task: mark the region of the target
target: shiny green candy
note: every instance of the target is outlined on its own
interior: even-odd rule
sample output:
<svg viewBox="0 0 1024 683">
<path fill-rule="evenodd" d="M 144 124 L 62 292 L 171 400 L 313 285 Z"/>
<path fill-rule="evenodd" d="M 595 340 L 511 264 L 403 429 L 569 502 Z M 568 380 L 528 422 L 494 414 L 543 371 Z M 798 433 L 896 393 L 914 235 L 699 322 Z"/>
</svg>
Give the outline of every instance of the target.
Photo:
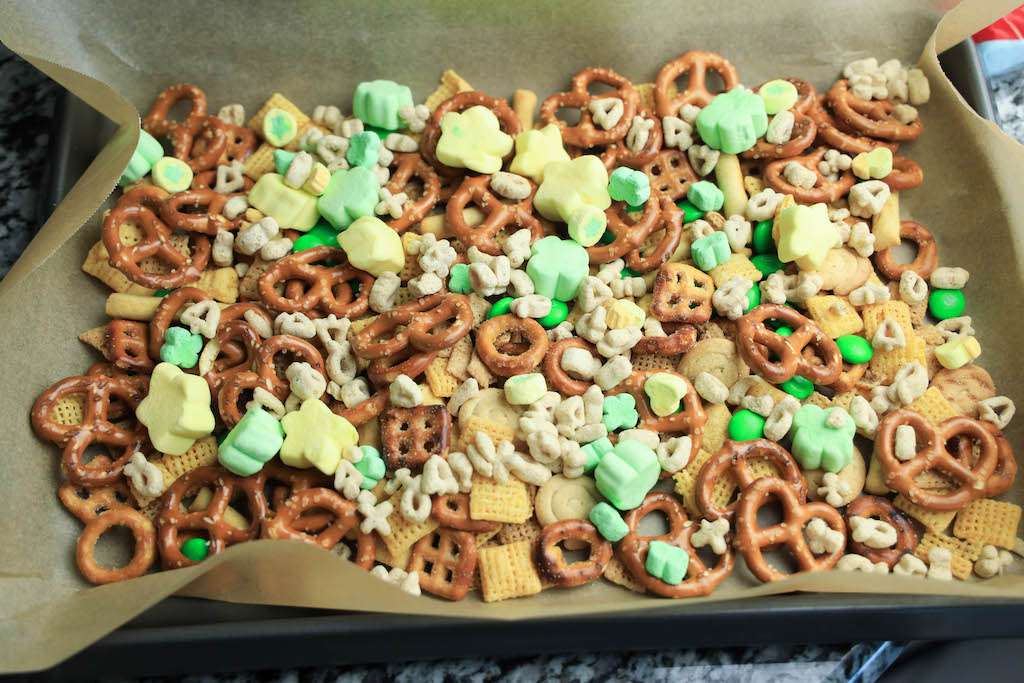
<svg viewBox="0 0 1024 683">
<path fill-rule="evenodd" d="M 207 541 L 201 538 L 193 538 L 186 541 L 181 545 L 180 550 L 185 557 L 194 562 L 202 562 L 208 555 L 209 550 Z"/>
<path fill-rule="evenodd" d="M 158 297 L 164 297 L 171 293 L 174 289 L 159 289 L 154 291 L 153 296 Z"/>
<path fill-rule="evenodd" d="M 503 315 L 508 314 L 510 310 L 510 304 L 514 301 L 514 297 L 503 297 L 494 303 L 489 310 L 487 314 L 488 319 Z"/>
<path fill-rule="evenodd" d="M 869 341 L 863 337 L 856 335 L 845 335 L 836 338 L 835 342 L 845 362 L 853 364 L 861 364 L 869 362 L 873 356 L 873 349 Z"/>
<path fill-rule="evenodd" d="M 764 220 L 756 223 L 753 231 L 752 244 L 755 254 L 774 254 L 776 247 L 772 234 L 773 221 L 769 220 Z"/>
<path fill-rule="evenodd" d="M 337 236 L 338 232 L 325 222 L 321 221 L 307 232 L 296 239 L 293 244 L 292 251 L 295 253 L 319 246 L 337 246 Z"/>
<path fill-rule="evenodd" d="M 808 397 L 813 393 L 814 389 L 813 383 L 805 378 L 797 375 L 779 385 L 782 390 L 798 399 L 802 400 Z"/>
<path fill-rule="evenodd" d="M 735 441 L 746 441 L 759 439 L 763 436 L 766 420 L 758 414 L 746 409 L 741 409 L 734 414 L 730 420 L 728 426 L 728 432 L 729 438 Z"/>
<path fill-rule="evenodd" d="M 622 269 L 619 277 L 623 279 L 627 278 L 640 276 L 643 274 L 632 270 L 628 266 Z"/>
<path fill-rule="evenodd" d="M 761 292 L 756 283 L 747 291 L 747 299 L 748 303 L 744 311 L 746 313 L 761 304 Z"/>
<path fill-rule="evenodd" d="M 685 224 L 696 220 L 703 217 L 705 212 L 700 210 L 691 202 L 687 198 L 677 202 L 677 207 L 683 211 L 683 223 Z"/>
<path fill-rule="evenodd" d="M 567 318 L 569 311 L 568 305 L 564 302 L 556 299 L 551 299 L 551 309 L 548 314 L 538 319 L 538 322 L 546 329 L 554 328 Z"/>
<path fill-rule="evenodd" d="M 780 336 L 785 337 L 791 336 L 793 332 L 792 328 L 785 325 L 780 325 L 773 331 Z"/>
<path fill-rule="evenodd" d="M 763 277 L 767 276 L 782 269 L 785 264 L 773 253 L 764 253 L 755 255 L 750 259 L 753 264 L 761 273 Z"/>
<path fill-rule="evenodd" d="M 966 307 L 966 301 L 962 290 L 940 289 L 935 289 L 929 294 L 928 307 L 929 313 L 938 320 L 945 320 L 963 315 Z"/>
</svg>

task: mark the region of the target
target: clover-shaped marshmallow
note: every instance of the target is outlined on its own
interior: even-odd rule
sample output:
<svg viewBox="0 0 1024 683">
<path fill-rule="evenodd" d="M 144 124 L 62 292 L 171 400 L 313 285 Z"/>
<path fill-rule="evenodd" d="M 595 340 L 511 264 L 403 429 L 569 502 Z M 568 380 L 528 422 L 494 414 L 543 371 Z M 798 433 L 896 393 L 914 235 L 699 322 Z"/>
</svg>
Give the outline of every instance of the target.
<svg viewBox="0 0 1024 683">
<path fill-rule="evenodd" d="M 523 132 L 516 136 L 515 143 L 516 154 L 510 165 L 510 171 L 516 174 L 529 177 L 539 184 L 544 180 L 546 167 L 551 163 L 569 161 L 570 157 L 563 146 L 560 129 L 554 124 L 549 124 L 538 130 L 531 130 Z"/>
<path fill-rule="evenodd" d="M 621 441 L 609 452 L 603 456 L 595 471 L 595 479 L 599 492 L 619 510 L 628 510 L 639 506 L 647 494 L 657 482 L 661 472 L 661 466 L 654 451 L 639 441 L 631 439 Z"/>
<path fill-rule="evenodd" d="M 232 473 L 245 477 L 250 476 L 261 470 L 264 464 L 276 455 L 283 443 L 283 430 L 279 421 L 270 413 L 258 407 L 249 408 L 239 422 L 228 434 L 221 443 L 218 449 L 218 462 Z"/>
<path fill-rule="evenodd" d="M 544 178 L 534 198 L 534 206 L 541 215 L 550 220 L 568 223 L 570 235 L 583 246 L 590 246 L 596 243 L 605 231 L 608 220 L 604 213 L 611 203 L 608 187 L 609 183 L 608 172 L 600 158 L 594 155 L 583 155 L 572 160 L 551 162 L 545 168 Z"/>
<path fill-rule="evenodd" d="M 483 106 L 476 105 L 463 112 L 447 112 L 441 119 L 441 135 L 436 146 L 436 155 L 439 161 L 451 167 L 466 168 L 479 173 L 492 174 L 501 170 L 502 158 L 511 152 L 513 144 L 511 136 L 501 131 L 498 119 L 491 110 Z"/>
<path fill-rule="evenodd" d="M 850 463 L 853 453 L 853 437 L 856 429 L 853 420 L 846 411 L 838 407 L 823 409 L 810 403 L 801 407 L 794 417 L 792 430 L 793 438 L 792 453 L 804 470 L 824 469 L 830 472 L 838 472 Z"/>
<path fill-rule="evenodd" d="M 697 130 L 705 143 L 712 148 L 730 154 L 739 154 L 753 147 L 759 137 L 763 136 L 767 130 L 768 121 L 763 98 L 740 86 L 727 92 L 717 95 L 698 115 L 696 121 Z"/>
<path fill-rule="evenodd" d="M 837 233 L 828 217 L 826 204 L 819 203 L 811 206 L 796 205 L 788 207 L 779 212 L 776 221 L 779 233 L 777 248 L 779 259 L 784 262 L 796 261 L 798 267 L 804 270 L 816 270 L 823 262 L 829 251 L 837 245 Z"/>
<path fill-rule="evenodd" d="M 605 397 L 602 408 L 603 417 L 602 421 L 609 432 L 625 428 L 632 428 L 636 426 L 639 420 L 639 415 L 636 409 L 636 403 L 634 397 L 627 393 Z"/>
<path fill-rule="evenodd" d="M 527 265 L 527 273 L 534 285 L 535 293 L 548 298 L 563 301 L 571 301 L 575 296 L 581 284 L 589 272 L 589 258 L 582 246 L 571 240 L 563 240 L 555 236 L 548 236 L 534 243 L 531 248 L 531 257 Z"/>
<path fill-rule="evenodd" d="M 179 367 L 188 369 L 194 367 L 198 363 L 199 354 L 203 347 L 203 341 L 200 335 L 192 333 L 181 327 L 174 326 L 167 329 L 165 340 L 160 350 L 160 356 L 161 360 Z"/>
<path fill-rule="evenodd" d="M 358 435 L 355 429 L 348 420 L 333 413 L 328 406 L 317 398 L 311 398 L 302 402 L 300 409 L 285 415 L 281 422 L 286 436 L 280 452 L 281 460 L 287 465 L 299 468 L 309 468 L 314 466 L 325 474 L 334 474 L 346 448 L 357 443 Z"/>
<path fill-rule="evenodd" d="M 186 375 L 177 365 L 163 361 L 154 368 L 150 381 L 149 392 L 136 409 L 136 415 L 140 422 L 147 427 L 151 441 L 158 451 L 166 454 L 181 455 L 188 451 L 196 440 L 212 433 L 215 423 L 214 416 L 210 408 L 211 399 L 209 387 L 205 379 L 195 375 Z"/>
</svg>

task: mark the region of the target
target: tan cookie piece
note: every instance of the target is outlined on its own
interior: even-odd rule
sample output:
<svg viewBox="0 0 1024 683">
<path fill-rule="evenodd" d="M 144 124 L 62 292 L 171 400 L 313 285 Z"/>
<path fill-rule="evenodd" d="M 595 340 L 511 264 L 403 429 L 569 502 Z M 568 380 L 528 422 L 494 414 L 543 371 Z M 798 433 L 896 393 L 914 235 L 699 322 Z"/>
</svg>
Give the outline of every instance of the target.
<svg viewBox="0 0 1024 683">
<path fill-rule="evenodd" d="M 854 446 L 851 462 L 837 473 L 840 482 L 845 483 L 848 487 L 848 492 L 842 495 L 842 505 L 846 505 L 863 493 L 866 479 L 866 468 L 864 459 L 859 450 Z M 803 472 L 808 484 L 808 497 L 812 500 L 824 500 L 824 496 L 818 495 L 818 489 L 822 484 L 825 470 L 804 470 Z"/>
<path fill-rule="evenodd" d="M 497 425 L 516 434 L 518 430 L 519 419 L 523 411 L 519 407 L 509 404 L 506 400 L 503 390 L 496 388 L 480 389 L 478 394 L 467 400 L 460 408 L 458 422 L 463 432 L 469 431 L 470 419 L 476 417 Z"/>
<path fill-rule="evenodd" d="M 996 395 L 996 388 L 991 376 L 984 368 L 975 364 L 969 364 L 955 370 L 943 369 L 938 371 L 932 379 L 932 386 L 937 388 L 958 413 L 972 417 L 977 416 L 977 403 L 981 400 L 992 397 Z"/>
<path fill-rule="evenodd" d="M 865 283 L 874 271 L 871 261 L 846 248 L 831 249 L 817 272 L 822 278 L 821 290 L 829 290 L 838 295 L 845 296 Z"/>
<path fill-rule="evenodd" d="M 712 453 L 717 453 L 722 447 L 727 437 L 728 425 L 731 418 L 731 413 L 727 406 L 722 404 L 704 406 L 706 418 L 702 440 L 702 448 Z"/>
<path fill-rule="evenodd" d="M 539 488 L 534 502 L 537 520 L 543 526 L 567 519 L 587 519 L 592 507 L 601 500 L 595 481 L 589 477 L 567 478 L 561 475 L 555 475 Z"/>
<path fill-rule="evenodd" d="M 750 374 L 750 370 L 740 357 L 735 344 L 727 338 L 707 338 L 696 343 L 683 357 L 678 366 L 678 371 L 685 376 L 692 382 L 701 372 L 708 372 L 722 381 L 727 387 L 731 387 L 739 378 Z"/>
</svg>

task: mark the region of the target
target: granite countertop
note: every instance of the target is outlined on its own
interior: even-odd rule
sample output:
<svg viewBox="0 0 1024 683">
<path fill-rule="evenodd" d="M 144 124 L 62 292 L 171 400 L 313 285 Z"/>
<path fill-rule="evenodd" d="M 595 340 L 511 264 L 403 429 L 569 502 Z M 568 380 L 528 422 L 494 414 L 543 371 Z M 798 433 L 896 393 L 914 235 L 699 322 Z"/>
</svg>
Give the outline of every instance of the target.
<svg viewBox="0 0 1024 683">
<path fill-rule="evenodd" d="M 679 650 L 644 653 L 600 653 L 508 659 L 470 659 L 287 671 L 269 671 L 228 677 L 200 676 L 188 680 L 270 681 L 275 680 L 410 680 L 579 680 L 602 679 L 651 682 L 659 680 L 690 681 L 747 680 L 765 681 L 844 680 L 874 681 L 903 647 L 890 643 L 862 643 L 830 646 L 799 646 L 713 650 Z M 0 194 L 0 278 L 5 274 L 53 208 L 40 206 L 48 170 L 48 147 L 59 86 L 0 46 L 0 185 L 5 191 Z M 1001 126 L 1024 142 L 1024 70 L 992 83 L 995 102 Z"/>
</svg>

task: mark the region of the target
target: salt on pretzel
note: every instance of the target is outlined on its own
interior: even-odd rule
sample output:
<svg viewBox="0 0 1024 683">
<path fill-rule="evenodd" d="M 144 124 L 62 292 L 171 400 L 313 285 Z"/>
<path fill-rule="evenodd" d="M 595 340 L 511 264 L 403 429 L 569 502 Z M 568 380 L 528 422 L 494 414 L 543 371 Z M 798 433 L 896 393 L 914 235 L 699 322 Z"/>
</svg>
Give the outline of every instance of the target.
<svg viewBox="0 0 1024 683">
<path fill-rule="evenodd" d="M 913 242 L 917 248 L 915 257 L 911 262 L 903 263 L 897 263 L 890 248 L 874 251 L 873 260 L 875 265 L 881 273 L 891 280 L 899 280 L 904 272 L 912 271 L 918 274 L 921 278 L 926 279 L 932 274 L 938 265 L 938 248 L 932 233 L 924 226 L 914 221 L 905 220 L 900 222 L 900 235 L 901 241 Z"/>
<path fill-rule="evenodd" d="M 373 276 L 350 265 L 341 249 L 324 246 L 317 246 L 285 257 L 272 263 L 259 278 L 259 293 L 264 304 L 273 311 L 314 313 L 354 318 L 366 312 L 369 307 L 369 294 L 374 282 Z M 283 294 L 277 291 L 277 285 L 283 285 Z"/>
<path fill-rule="evenodd" d="M 446 206 L 446 220 L 450 229 L 467 248 L 472 246 L 489 255 L 496 256 L 503 254 L 498 238 L 504 231 L 510 234 L 519 229 L 528 229 L 531 235 L 531 243 L 543 237 L 544 233 L 539 219 L 533 214 L 532 203 L 535 187 L 531 182 L 531 192 L 528 197 L 514 202 L 505 202 L 489 189 L 490 176 L 467 176 L 451 196 Z M 463 210 L 472 207 L 478 207 L 484 215 L 482 222 L 471 227 L 467 221 Z"/>
<path fill-rule="evenodd" d="M 765 438 L 749 441 L 727 441 L 721 450 L 704 464 L 698 475 L 695 489 L 697 505 L 705 518 L 712 520 L 723 518 L 731 521 L 735 514 L 737 501 L 720 508 L 715 502 L 715 487 L 722 476 L 732 476 L 742 492 L 759 478 L 749 467 L 754 460 L 766 459 L 778 470 L 780 477 L 790 484 L 802 502 L 806 500 L 807 484 L 799 465 L 784 447 Z"/>
<path fill-rule="evenodd" d="M 680 374 L 672 371 L 653 371 L 637 370 L 606 394 L 611 396 L 626 392 L 634 397 L 639 418 L 637 428 L 660 433 L 685 433 L 691 437 L 691 451 L 696 453 L 700 447 L 707 416 L 702 407 L 702 403 L 692 383 Z M 654 375 L 668 373 L 684 380 L 688 389 L 682 399 L 679 411 L 663 417 L 655 415 L 649 405 L 644 386 L 647 380 Z"/>
<path fill-rule="evenodd" d="M 387 221 L 388 226 L 400 234 L 421 221 L 437 203 L 440 198 L 440 180 L 435 170 L 416 152 L 395 154 L 396 167 L 392 170 L 388 183 L 383 187 L 393 194 L 406 193 L 412 199 L 404 205 L 401 217 Z M 410 194 L 414 186 L 419 188 L 419 195 L 414 197 Z"/>
<path fill-rule="evenodd" d="M 915 140 L 921 133 L 924 127 L 919 119 L 904 125 L 894 115 L 895 103 L 885 100 L 864 100 L 855 96 L 849 89 L 848 80 L 840 79 L 832 87 L 827 96 L 830 105 L 838 118 L 858 132 L 878 138 L 900 142 Z"/>
<path fill-rule="evenodd" d="M 878 147 L 885 147 L 894 152 L 898 149 L 898 143 L 877 139 L 846 130 L 846 126 L 840 129 L 840 124 L 826 108 L 826 95 L 820 95 L 814 106 L 809 107 L 806 113 L 811 117 L 817 128 L 817 141 L 824 146 L 852 155 L 869 152 Z"/>
<path fill-rule="evenodd" d="M 655 161 L 658 154 L 662 149 L 664 139 L 661 122 L 649 111 L 641 110 L 634 115 L 634 120 L 639 118 L 652 124 L 646 141 L 639 150 L 634 151 L 628 147 L 629 137 L 608 145 L 601 154 L 601 158 L 609 172 L 620 166 L 636 169 L 641 169 Z"/>
<path fill-rule="evenodd" d="M 545 99 L 540 108 L 540 119 L 547 124 L 553 124 L 560 128 L 564 144 L 583 149 L 620 142 L 626 136 L 638 107 L 639 95 L 629 80 L 610 69 L 590 67 L 582 70 L 573 77 L 570 91 L 555 94 Z M 613 126 L 605 130 L 596 128 L 589 106 L 594 100 L 617 98 L 623 102 L 623 112 L 619 121 Z M 580 113 L 579 122 L 571 126 L 557 117 L 558 110 L 575 107 Z M 594 83 L 612 86 L 613 90 L 594 95 L 589 92 L 589 86 Z"/>
<path fill-rule="evenodd" d="M 847 504 L 846 514 L 847 524 L 852 517 L 877 518 L 890 525 L 896 530 L 897 542 L 892 548 L 875 548 L 849 538 L 849 551 L 865 557 L 873 564 L 883 562 L 891 569 L 905 553 L 914 552 L 919 540 L 917 532 L 910 520 L 890 502 L 888 498 L 864 494 Z"/>
<path fill-rule="evenodd" d="M 840 172 L 836 180 L 832 180 L 821 174 L 818 165 L 828 149 L 822 147 L 799 156 L 774 160 L 764 166 L 763 177 L 766 184 L 775 191 L 793 196 L 796 201 L 802 204 L 831 203 L 845 196 L 854 185 L 856 180 L 851 170 Z M 785 167 L 790 163 L 800 164 L 815 174 L 816 178 L 814 186 L 810 188 L 797 187 L 784 176 Z"/>
<path fill-rule="evenodd" d="M 612 545 L 599 534 L 596 528 L 588 521 L 580 519 L 565 519 L 544 526 L 537 541 L 535 558 L 539 574 L 548 581 L 560 587 L 571 587 L 583 585 L 599 579 L 612 555 Z M 589 545 L 588 559 L 571 562 L 567 561 L 558 544 L 569 542 Z"/>
<path fill-rule="evenodd" d="M 737 330 L 737 348 L 744 361 L 756 372 L 769 382 L 780 384 L 799 374 L 817 385 L 829 385 L 836 381 L 842 370 L 842 358 L 836 343 L 810 320 L 788 306 L 772 304 L 762 304 L 739 319 Z M 793 329 L 793 334 L 784 337 L 769 329 L 766 324 L 768 320 L 777 321 Z M 817 363 L 810 361 L 804 354 L 805 347 L 813 349 Z M 778 360 L 772 360 L 769 353 L 773 353 Z"/>
<path fill-rule="evenodd" d="M 687 51 L 663 66 L 656 77 L 654 95 L 657 112 L 660 117 L 677 115 L 682 105 L 693 104 L 702 107 L 708 105 L 715 95 L 708 89 L 706 81 L 707 71 L 717 72 L 723 81 L 723 91 L 731 90 L 740 83 L 736 70 L 728 60 L 716 53 L 701 51 Z M 680 92 L 673 96 L 670 91 L 677 78 L 685 74 L 688 78 L 687 86 Z"/>
</svg>

